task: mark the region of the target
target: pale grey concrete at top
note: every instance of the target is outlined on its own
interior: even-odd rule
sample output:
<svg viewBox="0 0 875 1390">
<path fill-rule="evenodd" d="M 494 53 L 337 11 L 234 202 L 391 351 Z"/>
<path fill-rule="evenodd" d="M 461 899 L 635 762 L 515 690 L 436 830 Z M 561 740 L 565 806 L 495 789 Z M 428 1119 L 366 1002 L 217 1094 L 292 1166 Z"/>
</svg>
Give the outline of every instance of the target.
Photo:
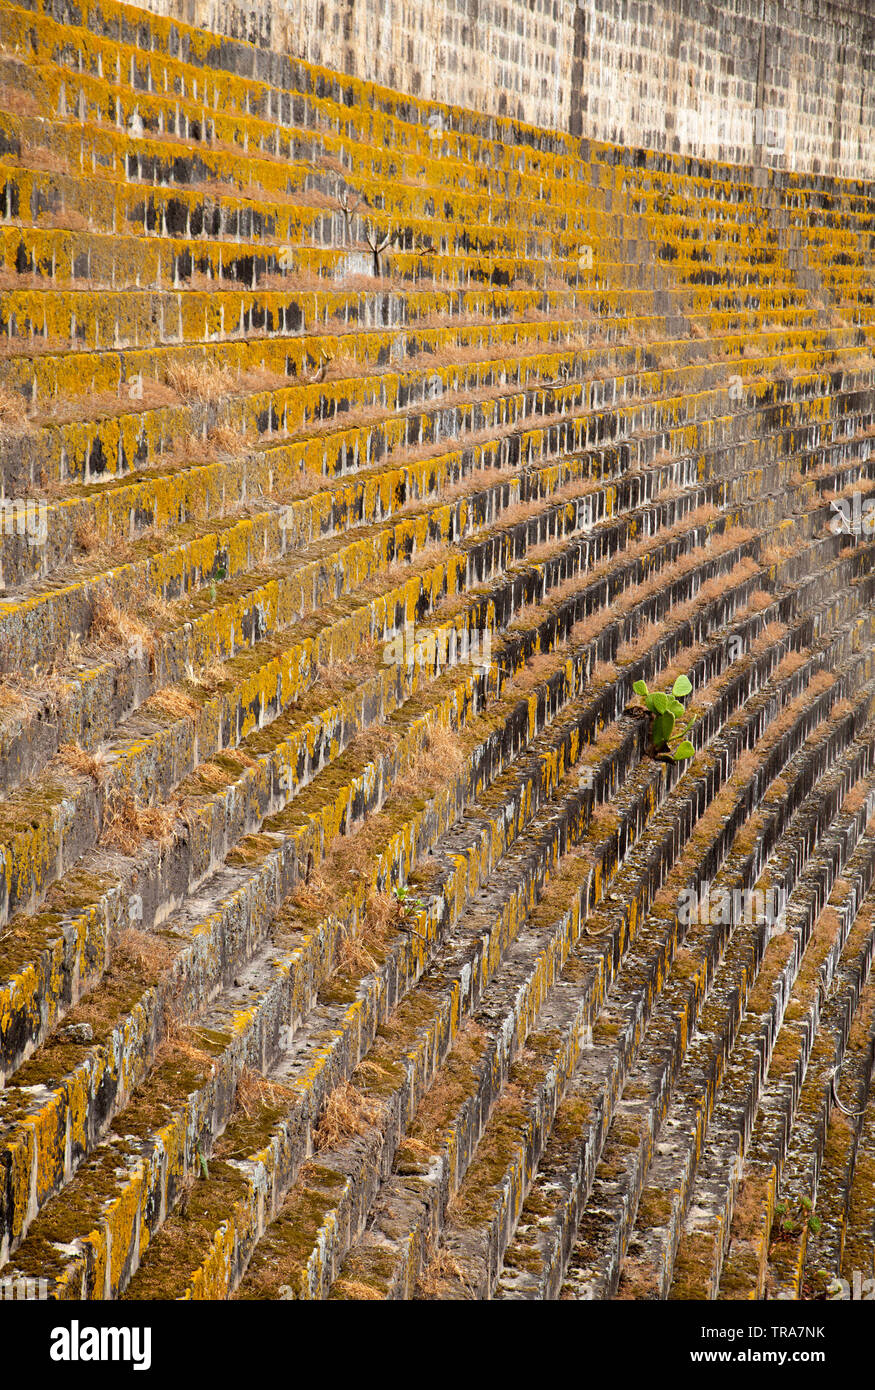
<svg viewBox="0 0 875 1390">
<path fill-rule="evenodd" d="M 864 66 L 875 45 L 875 18 L 856 5 L 835 0 L 826 16 L 814 0 L 727 0 L 706 10 L 697 0 L 567 0 L 557 9 L 549 0 L 479 0 L 475 14 L 460 13 L 455 0 L 434 0 L 426 6 L 403 0 L 275 0 L 232 0 L 219 8 L 210 0 L 140 0 L 140 8 L 232 35 L 245 34 L 266 47 L 431 100 L 597 139 L 743 163 L 759 158 L 769 165 L 856 177 L 875 177 L 875 91 L 870 92 Z M 826 74 L 813 83 L 811 72 Z"/>
</svg>

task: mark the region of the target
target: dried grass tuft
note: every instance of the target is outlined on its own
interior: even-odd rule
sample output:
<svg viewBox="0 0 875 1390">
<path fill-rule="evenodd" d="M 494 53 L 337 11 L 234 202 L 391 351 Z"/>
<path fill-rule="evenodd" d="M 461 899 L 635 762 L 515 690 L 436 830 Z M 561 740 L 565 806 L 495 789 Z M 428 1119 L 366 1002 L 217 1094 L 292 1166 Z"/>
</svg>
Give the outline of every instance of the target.
<svg viewBox="0 0 875 1390">
<path fill-rule="evenodd" d="M 384 1108 L 380 1103 L 365 1095 L 350 1083 L 346 1082 L 334 1089 L 328 1097 L 322 1116 L 313 1133 L 314 1148 L 320 1152 L 335 1147 L 343 1141 L 356 1135 L 363 1135 L 381 1119 Z"/>
<path fill-rule="evenodd" d="M 189 664 L 186 669 L 186 678 L 191 685 L 211 695 L 216 693 L 221 687 L 229 681 L 231 673 L 225 663 L 219 658 L 214 658 L 198 672 Z"/>
<path fill-rule="evenodd" d="M 204 402 L 220 399 L 231 392 L 240 389 L 237 378 L 226 369 L 207 360 L 195 363 L 174 363 L 166 367 L 164 375 L 165 382 L 185 402 L 199 401 Z"/>
<path fill-rule="evenodd" d="M 27 116 L 40 116 L 45 114 L 35 96 L 24 88 L 4 83 L 0 88 L 0 110 L 6 113 Z"/>
<path fill-rule="evenodd" d="M 842 814 L 854 814 L 859 811 L 865 806 L 870 788 L 866 782 L 860 782 L 849 791 L 842 802 L 841 809 Z"/>
<path fill-rule="evenodd" d="M 120 933 L 114 946 L 112 961 L 131 966 L 148 979 L 156 979 L 174 958 L 175 952 L 173 945 L 166 939 L 153 933 L 127 926 Z"/>
<path fill-rule="evenodd" d="M 154 648 L 154 634 L 141 620 L 118 606 L 106 593 L 101 593 L 95 601 L 89 635 L 89 643 L 98 650 L 116 650 L 122 646 L 135 647 L 151 654 Z"/>
<path fill-rule="evenodd" d="M 352 1300 L 369 1301 L 383 1301 L 383 1296 L 378 1289 L 361 1281 L 340 1278 L 336 1280 L 333 1287 L 347 1298 Z"/>
<path fill-rule="evenodd" d="M 425 1298 L 438 1298 L 448 1283 L 466 1284 L 464 1273 L 459 1264 L 445 1248 L 430 1248 L 426 1255 L 426 1261 L 418 1282 L 418 1289 Z"/>
<path fill-rule="evenodd" d="M 27 414 L 26 403 L 21 395 L 0 384 L 0 438 L 7 438 L 27 432 L 31 426 L 31 422 Z"/>
<path fill-rule="evenodd" d="M 195 719 L 200 711 L 200 707 L 196 701 L 178 686 L 166 686 L 153 693 L 144 703 L 143 710 L 147 713 L 154 712 L 175 719 L 187 718 Z"/>
<path fill-rule="evenodd" d="M 265 1109 L 275 1109 L 294 1100 L 296 1093 L 292 1088 L 270 1079 L 248 1067 L 244 1067 L 238 1081 L 235 1097 L 236 1108 L 250 1119 Z"/>
<path fill-rule="evenodd" d="M 97 785 L 101 784 L 106 773 L 105 759 L 102 753 L 91 754 L 77 744 L 65 744 L 59 749 L 58 758 L 65 767 L 77 776 L 90 777 Z"/>
<path fill-rule="evenodd" d="M 100 842 L 104 847 L 117 849 L 128 855 L 135 853 L 145 840 L 153 839 L 165 846 L 173 836 L 174 816 L 168 808 L 163 806 L 144 806 L 134 794 L 127 790 L 113 789 L 108 796 L 104 812 L 104 824 Z"/>
<path fill-rule="evenodd" d="M 430 791 L 453 776 L 462 763 L 463 753 L 459 734 L 444 725 L 436 725 L 430 728 L 422 746 L 396 783 L 396 791 L 401 796 L 416 796 Z"/>
</svg>

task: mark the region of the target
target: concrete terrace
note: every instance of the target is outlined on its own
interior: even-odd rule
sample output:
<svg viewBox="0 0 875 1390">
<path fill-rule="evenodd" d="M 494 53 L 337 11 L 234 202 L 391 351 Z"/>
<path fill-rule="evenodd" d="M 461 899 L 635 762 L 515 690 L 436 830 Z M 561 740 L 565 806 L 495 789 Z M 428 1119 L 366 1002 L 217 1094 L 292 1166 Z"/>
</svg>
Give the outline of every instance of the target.
<svg viewBox="0 0 875 1390">
<path fill-rule="evenodd" d="M 57 1298 L 415 1299 L 816 1298 L 834 1278 L 875 1275 L 875 537 L 862 521 L 875 488 L 875 185 L 611 145 L 425 101 L 104 0 L 64 12 L 36 0 L 0 8 L 0 1145 L 0 1277 L 44 1278 Z M 632 685 L 663 689 L 688 675 L 693 759 L 659 759 Z M 781 920 L 709 908 L 686 921 L 682 901 L 754 892 L 783 905 Z"/>
</svg>

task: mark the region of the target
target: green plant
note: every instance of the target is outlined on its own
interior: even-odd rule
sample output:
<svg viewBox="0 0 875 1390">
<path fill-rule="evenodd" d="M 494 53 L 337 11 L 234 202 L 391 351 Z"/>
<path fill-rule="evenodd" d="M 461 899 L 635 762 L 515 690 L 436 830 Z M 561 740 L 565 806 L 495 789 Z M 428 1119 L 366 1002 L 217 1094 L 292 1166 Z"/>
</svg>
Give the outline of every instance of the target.
<svg viewBox="0 0 875 1390">
<path fill-rule="evenodd" d="M 692 692 L 692 684 L 686 675 L 679 675 L 675 681 L 670 692 L 650 692 L 645 681 L 640 679 L 634 683 L 633 690 L 643 701 L 645 707 L 652 717 L 651 734 L 654 751 L 658 753 L 668 753 L 677 762 L 695 757 L 695 748 L 684 736 L 692 722 L 692 717 L 677 731 L 675 723 L 687 713 L 680 697 L 687 697 Z"/>
<path fill-rule="evenodd" d="M 770 1234 L 770 1242 L 774 1243 L 792 1239 L 800 1234 L 804 1226 L 815 1236 L 820 1230 L 822 1225 L 820 1218 L 813 1214 L 812 1202 L 808 1197 L 799 1197 L 776 1202 L 774 1219 Z"/>
<path fill-rule="evenodd" d="M 405 886 L 396 886 L 393 891 L 393 896 L 398 907 L 400 916 L 403 918 L 407 916 L 409 912 L 422 909 L 426 904 L 423 900 L 413 896 L 410 889 Z"/>
</svg>

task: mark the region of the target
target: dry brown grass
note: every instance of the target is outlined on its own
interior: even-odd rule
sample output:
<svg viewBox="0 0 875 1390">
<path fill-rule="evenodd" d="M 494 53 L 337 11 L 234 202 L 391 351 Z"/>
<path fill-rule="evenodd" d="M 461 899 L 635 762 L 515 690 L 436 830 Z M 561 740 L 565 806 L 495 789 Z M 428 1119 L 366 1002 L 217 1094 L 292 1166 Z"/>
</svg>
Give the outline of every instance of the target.
<svg viewBox="0 0 875 1390">
<path fill-rule="evenodd" d="M 343 974 L 361 977 L 371 974 L 378 969 L 378 962 L 376 958 L 368 949 L 363 938 L 352 932 L 347 932 L 343 937 L 340 944 L 338 956 L 338 967 Z"/>
<path fill-rule="evenodd" d="M 778 564 L 789 558 L 796 553 L 793 547 L 787 546 L 773 545 L 764 549 L 761 553 L 760 559 L 762 564 L 770 567 Z"/>
<path fill-rule="evenodd" d="M 617 650 L 617 661 L 627 664 L 638 659 L 652 649 L 668 629 L 668 620 L 659 621 L 649 620 L 642 625 L 634 636 L 621 643 Z"/>
<path fill-rule="evenodd" d="M 512 680 L 505 688 L 505 694 L 509 693 L 510 687 L 524 695 L 544 680 L 551 671 L 556 669 L 558 665 L 564 661 L 564 657 L 555 653 L 540 653 L 531 657 L 522 668 L 515 673 Z"/>
<path fill-rule="evenodd" d="M 769 724 L 758 745 L 758 751 L 762 757 L 793 724 L 799 714 L 807 708 L 813 695 L 817 695 L 830 688 L 835 683 L 835 677 L 827 671 L 821 671 L 810 681 L 805 689 L 783 709 L 779 715 Z M 809 743 L 819 737 L 817 730 L 829 719 L 826 715 L 809 737 Z"/>
<path fill-rule="evenodd" d="M 101 593 L 95 601 L 88 639 L 90 646 L 99 651 L 117 650 L 122 647 L 134 647 L 150 654 L 154 649 L 154 637 L 152 632 L 140 619 L 130 612 L 121 608 L 105 593 Z"/>
<path fill-rule="evenodd" d="M 250 442 L 247 436 L 241 431 L 225 426 L 217 426 L 210 431 L 201 446 L 203 458 L 209 458 L 216 450 L 237 456 L 250 447 Z M 190 461 L 193 456 L 187 445 L 183 461 Z M 193 446 L 201 441 L 192 441 Z"/>
<path fill-rule="evenodd" d="M 244 768 L 253 768 L 258 765 L 257 760 L 254 758 L 241 747 L 229 747 L 222 750 L 223 756 L 238 764 Z"/>
<path fill-rule="evenodd" d="M 7 438 L 27 432 L 31 426 L 24 397 L 0 384 L 0 438 Z"/>
<path fill-rule="evenodd" d="M 854 708 L 853 702 L 848 699 L 843 699 L 836 702 L 832 708 L 829 718 L 833 721 L 842 719 L 851 714 Z"/>
<path fill-rule="evenodd" d="M 168 844 L 173 834 L 174 817 L 169 808 L 162 806 L 147 806 L 142 804 L 134 794 L 127 790 L 114 789 L 108 794 L 104 814 L 104 824 L 100 839 L 102 845 L 130 855 L 136 852 L 145 840 L 153 839 L 162 844 Z"/>
<path fill-rule="evenodd" d="M 69 350 L 69 341 L 54 335 L 38 333 L 4 333 L 0 341 L 0 357 L 7 358 L 24 356 L 33 357 Z M 0 290 L 46 289 L 47 285 L 53 283 L 37 275 L 0 269 Z"/>
<path fill-rule="evenodd" d="M 176 719 L 186 718 L 194 719 L 198 716 L 201 706 L 179 686 L 168 686 L 160 689 L 153 694 L 144 702 L 143 709 L 145 713 L 157 713 Z"/>
<path fill-rule="evenodd" d="M 70 162 L 65 155 L 42 144 L 38 144 L 30 141 L 22 142 L 21 157 L 22 163 L 27 169 L 62 173 L 70 171 Z"/>
<path fill-rule="evenodd" d="M 791 675 L 805 664 L 807 658 L 803 652 L 791 651 L 784 656 L 775 668 L 772 678 L 774 680 L 782 680 Z"/>
<path fill-rule="evenodd" d="M 292 1103 L 297 1093 L 293 1089 L 278 1082 L 273 1081 L 248 1067 L 244 1067 L 238 1080 L 235 1096 L 235 1107 L 250 1119 L 265 1109 L 275 1109 Z"/>
<path fill-rule="evenodd" d="M 376 1288 L 361 1281 L 338 1278 L 332 1286 L 350 1300 L 369 1301 L 383 1301 L 383 1294 Z"/>
<path fill-rule="evenodd" d="M 313 866 L 305 879 L 297 885 L 292 898 L 293 911 L 316 920 L 335 915 L 352 887 L 372 878 L 374 870 L 374 850 L 363 823 L 344 834 L 337 834 L 320 866 Z M 375 956 L 384 954 L 388 937 L 404 916 L 404 904 L 391 893 L 378 889 L 372 884 L 368 891 L 360 927 L 356 935 L 348 928 L 339 942 L 338 968 L 349 973 L 369 974 L 378 965 Z"/>
<path fill-rule="evenodd" d="M 572 500 L 599 491 L 602 485 L 601 480 L 594 478 L 585 478 L 581 477 L 570 481 L 558 489 L 553 495 L 553 500 L 557 502 Z"/>
<path fill-rule="evenodd" d="M 45 402 L 41 409 L 32 419 L 32 424 L 49 423 L 59 424 L 78 423 L 104 416 L 114 418 L 125 415 L 138 414 L 151 409 L 172 404 L 178 404 L 178 398 L 166 385 L 144 380 L 142 396 L 132 400 L 123 387 L 116 392 L 98 391 L 85 395 L 60 393 Z M 185 461 L 190 461 L 186 451 L 182 456 Z M 164 456 L 160 462 L 166 462 L 168 456 Z M 51 486 L 47 486 L 51 494 Z"/>
<path fill-rule="evenodd" d="M 287 479 L 281 487 L 275 489 L 271 494 L 274 501 L 281 505 L 287 504 L 322 489 L 330 487 L 330 480 L 323 475 L 310 470 L 303 470 L 291 478 Z"/>
<path fill-rule="evenodd" d="M 101 784 L 106 773 L 105 759 L 101 752 L 93 755 L 77 744 L 68 743 L 61 746 L 58 753 L 58 759 L 68 770 L 81 777 L 90 777 L 97 785 Z"/>
<path fill-rule="evenodd" d="M 199 783 L 212 792 L 226 789 L 234 780 L 233 774 L 227 769 L 209 760 L 205 760 L 197 767 L 197 775 Z"/>
<path fill-rule="evenodd" d="M 504 510 L 501 515 L 501 525 L 514 525 L 525 521 L 541 512 L 543 508 L 543 502 L 535 501 L 513 503 Z"/>
<path fill-rule="evenodd" d="M 132 927 L 126 927 L 119 934 L 114 944 L 113 959 L 121 964 L 131 966 L 148 979 L 156 979 L 175 957 L 175 949 L 170 941 L 158 935 Z"/>
<path fill-rule="evenodd" d="M 563 537 L 557 540 L 547 541 L 530 548 L 526 553 L 526 561 L 532 564 L 538 564 L 562 552 L 567 546 L 567 538 Z M 578 577 L 578 587 L 580 582 Z"/>
<path fill-rule="evenodd" d="M 209 1051 L 199 1045 L 197 1030 L 187 1025 L 179 1018 L 171 1017 L 167 1020 L 165 1036 L 156 1058 L 157 1063 L 168 1062 L 178 1063 L 184 1061 L 200 1065 L 207 1071 L 211 1068 L 213 1059 Z"/>
<path fill-rule="evenodd" d="M 0 111 L 12 114 L 27 116 L 39 116 L 43 114 L 38 101 L 31 93 L 22 87 L 13 86 L 9 84 L 3 84 L 0 88 Z"/>
<path fill-rule="evenodd" d="M 165 383 L 185 402 L 199 401 L 203 402 L 217 400 L 240 388 L 238 378 L 228 370 L 207 360 L 195 363 L 174 363 L 167 366 L 164 373 Z"/>
<path fill-rule="evenodd" d="M 735 564 L 727 574 L 715 576 L 703 583 L 695 595 L 690 599 L 675 605 L 671 613 L 671 620 L 680 621 L 688 617 L 706 603 L 710 602 L 724 594 L 727 590 L 740 585 L 757 573 L 758 567 L 751 557 L 746 557 Z M 686 561 L 688 557 L 684 557 L 683 565 L 687 568 Z"/>
<path fill-rule="evenodd" d="M 89 516 L 80 519 L 76 524 L 74 531 L 74 542 L 76 549 L 88 555 L 94 554 L 100 550 L 102 545 L 101 536 L 93 518 Z"/>
<path fill-rule="evenodd" d="M 212 292 L 225 285 L 231 288 L 238 283 L 224 273 L 220 276 L 194 270 L 185 280 L 185 288 L 191 290 Z"/>
<path fill-rule="evenodd" d="M 679 674 L 689 674 L 692 669 L 705 654 L 708 649 L 706 642 L 684 648 L 678 652 L 672 660 L 665 665 L 655 678 L 655 683 L 663 690 L 670 688 Z"/>
<path fill-rule="evenodd" d="M 825 670 L 821 670 L 808 682 L 807 693 L 810 695 L 816 695 L 822 693 L 834 685 L 836 678 L 833 673 Z"/>
<path fill-rule="evenodd" d="M 434 725 L 429 729 L 423 744 L 395 783 L 396 794 L 403 797 L 421 795 L 453 777 L 462 763 L 463 753 L 459 734 L 443 725 Z"/>
<path fill-rule="evenodd" d="M 597 661 L 593 667 L 591 677 L 591 683 L 593 686 L 604 684 L 615 679 L 618 673 L 618 669 L 615 663 L 611 661 Z"/>
<path fill-rule="evenodd" d="M 765 1180 L 748 1176 L 743 1179 L 739 1186 L 735 1199 L 732 1224 L 733 1240 L 749 1241 L 753 1239 L 768 1211 L 767 1184 Z"/>
<path fill-rule="evenodd" d="M 852 498 L 855 492 L 865 495 L 875 492 L 875 479 L 867 478 L 862 478 L 850 482 L 840 490 L 824 490 L 823 495 L 824 500 L 831 501 L 843 498 Z"/>
<path fill-rule="evenodd" d="M 751 649 L 754 654 L 760 654 L 769 647 L 776 645 L 785 638 L 787 631 L 786 625 L 775 621 L 771 621 L 765 625 L 760 634 L 753 642 Z"/>
<path fill-rule="evenodd" d="M 436 1251 L 430 1243 L 426 1251 L 425 1262 L 417 1284 L 419 1292 L 426 1298 L 438 1298 L 448 1283 L 466 1284 L 465 1275 L 459 1264 L 446 1249 L 439 1247 Z"/>
<path fill-rule="evenodd" d="M 323 361 L 321 369 L 322 377 L 319 379 L 334 380 L 348 378 L 374 372 L 376 368 L 367 364 L 360 364 L 352 357 L 348 355 L 338 355 Z"/>
<path fill-rule="evenodd" d="M 598 840 L 612 836 L 618 828 L 620 822 L 616 814 L 610 810 L 610 805 L 606 802 L 600 802 L 593 807 L 589 822 L 589 828 Z"/>
<path fill-rule="evenodd" d="M 196 688 L 204 691 L 209 695 L 213 695 L 231 679 L 231 673 L 225 662 L 218 657 L 214 657 L 205 666 L 198 670 L 189 664 L 186 669 L 186 678 L 190 684 Z"/>
<path fill-rule="evenodd" d="M 399 920 L 399 904 L 390 894 L 370 889 L 360 935 L 348 930 L 340 942 L 339 967 L 344 973 L 364 975 L 378 969 L 379 957 L 383 955 L 390 932 Z"/>
<path fill-rule="evenodd" d="M 363 1135 L 379 1121 L 384 1112 L 383 1105 L 360 1091 L 349 1082 L 345 1082 L 333 1090 L 329 1095 L 321 1118 L 313 1133 L 314 1147 L 318 1153 L 335 1147 L 345 1140 L 357 1135 Z"/>
<path fill-rule="evenodd" d="M 314 867 L 302 882 L 297 885 L 293 894 L 293 902 L 295 907 L 304 912 L 326 916 L 334 908 L 336 901 L 335 891 L 329 884 L 319 868 Z"/>
<path fill-rule="evenodd" d="M 850 790 L 843 800 L 840 812 L 848 814 L 854 814 L 862 809 L 866 804 L 869 788 L 865 782 L 860 782 Z"/>
<path fill-rule="evenodd" d="M 68 208 L 60 210 L 41 214 L 38 220 L 39 225 L 61 230 L 86 232 L 96 230 L 91 220 L 76 209 Z"/>
<path fill-rule="evenodd" d="M 573 645 L 586 643 L 592 640 L 611 620 L 610 614 L 603 611 L 594 611 L 585 617 L 578 620 L 570 630 L 568 641 Z"/>
<path fill-rule="evenodd" d="M 332 282 L 328 277 L 306 270 L 296 270 L 287 272 L 278 271 L 265 274 L 258 281 L 260 287 L 267 289 L 289 290 L 299 292 L 316 292 L 332 287 Z"/>
<path fill-rule="evenodd" d="M 275 391 L 294 384 L 294 381 L 284 374 L 265 368 L 253 368 L 242 372 L 236 377 L 226 372 L 233 384 L 232 389 L 238 391 L 254 392 Z"/>
<path fill-rule="evenodd" d="M 766 590 L 759 589 L 752 591 L 743 608 L 739 610 L 739 616 L 743 616 L 754 613 L 763 611 L 770 607 L 774 601 L 774 597 Z"/>
<path fill-rule="evenodd" d="M 0 679 L 0 715 L 4 712 L 13 713 L 26 709 L 28 703 L 27 696 L 17 677 L 7 676 Z"/>
</svg>

